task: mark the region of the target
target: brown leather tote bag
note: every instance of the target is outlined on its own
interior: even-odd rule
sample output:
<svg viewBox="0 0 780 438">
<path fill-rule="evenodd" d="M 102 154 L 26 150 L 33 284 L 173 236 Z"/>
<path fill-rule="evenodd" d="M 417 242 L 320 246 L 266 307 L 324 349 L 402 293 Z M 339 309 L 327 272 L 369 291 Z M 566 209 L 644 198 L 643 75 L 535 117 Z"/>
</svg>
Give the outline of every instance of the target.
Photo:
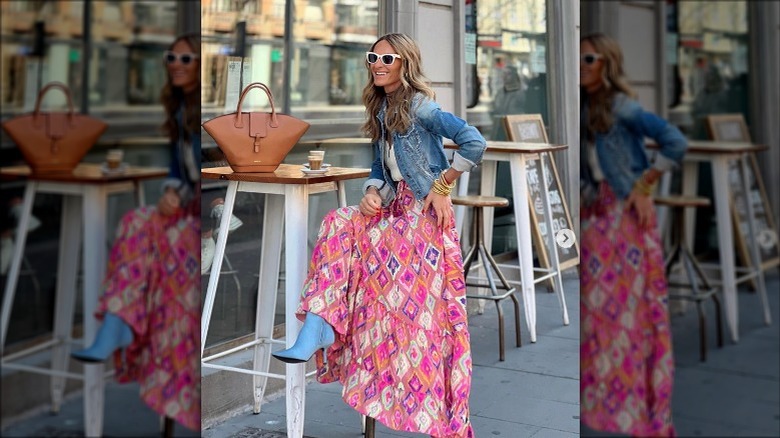
<svg viewBox="0 0 780 438">
<path fill-rule="evenodd" d="M 42 88 L 38 94 L 33 112 L 10 119 L 2 124 L 3 128 L 18 146 L 25 160 L 35 173 L 67 173 L 72 171 L 107 128 L 106 123 L 91 116 L 75 113 L 70 91 L 66 85 L 59 82 L 51 82 Z M 68 112 L 40 112 L 40 105 L 44 95 L 49 91 L 56 88 L 62 90 L 67 98 Z"/>
<path fill-rule="evenodd" d="M 276 113 L 272 94 L 267 86 L 258 82 L 248 84 L 243 91 L 238 102 L 236 112 L 219 116 L 204 123 L 203 127 L 223 152 L 233 172 L 274 172 L 292 148 L 309 128 L 309 124 L 292 116 Z M 271 113 L 257 112 L 241 112 L 243 101 L 248 92 L 255 88 L 259 88 L 266 92 L 271 108 Z"/>
</svg>

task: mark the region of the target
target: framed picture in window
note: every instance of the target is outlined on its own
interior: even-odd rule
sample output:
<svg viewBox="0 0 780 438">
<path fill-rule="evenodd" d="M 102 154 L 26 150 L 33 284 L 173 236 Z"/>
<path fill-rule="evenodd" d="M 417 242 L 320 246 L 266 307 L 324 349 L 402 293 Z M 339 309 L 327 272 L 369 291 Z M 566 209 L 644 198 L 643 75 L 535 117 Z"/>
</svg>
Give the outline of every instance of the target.
<svg viewBox="0 0 780 438">
<path fill-rule="evenodd" d="M 747 142 L 751 141 L 749 131 L 748 133 L 747 125 L 742 114 L 718 114 L 706 116 L 707 126 L 710 138 L 717 141 Z"/>
<path fill-rule="evenodd" d="M 504 117 L 505 128 L 507 133 L 507 137 L 512 141 L 519 142 L 542 143 L 548 143 L 546 131 L 541 114 L 523 114 L 519 115 L 508 115 Z"/>
</svg>

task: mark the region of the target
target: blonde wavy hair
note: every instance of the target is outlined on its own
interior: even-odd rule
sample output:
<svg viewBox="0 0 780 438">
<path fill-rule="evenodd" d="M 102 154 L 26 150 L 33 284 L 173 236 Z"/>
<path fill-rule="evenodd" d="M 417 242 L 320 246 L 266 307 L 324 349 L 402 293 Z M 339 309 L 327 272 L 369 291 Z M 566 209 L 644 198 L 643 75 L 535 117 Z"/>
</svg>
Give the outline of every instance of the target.
<svg viewBox="0 0 780 438">
<path fill-rule="evenodd" d="M 374 51 L 376 45 L 381 41 L 386 41 L 401 58 L 395 61 L 401 63 L 400 75 L 401 79 L 401 86 L 392 93 L 392 98 L 388 100 L 388 104 L 385 114 L 385 123 L 388 133 L 406 133 L 412 124 L 411 111 L 411 101 L 415 94 L 419 92 L 431 99 L 436 97 L 422 71 L 420 50 L 415 41 L 407 35 L 398 33 L 392 33 L 380 37 L 371 47 L 370 51 Z M 365 64 L 368 72 L 368 82 L 363 91 L 362 99 L 366 109 L 367 119 L 362 128 L 362 132 L 376 141 L 380 138 L 381 133 L 379 122 L 376 117 L 386 96 L 384 88 L 379 86 L 375 86 L 369 65 L 366 60 Z"/>
<path fill-rule="evenodd" d="M 593 94 L 588 96 L 588 110 L 587 131 L 591 133 L 598 132 L 602 133 L 607 132 L 613 123 L 612 108 L 614 96 L 620 92 L 635 98 L 635 94 L 629 85 L 623 67 L 623 55 L 619 44 L 613 39 L 601 33 L 595 33 L 581 37 L 581 44 L 587 42 L 591 44 L 597 53 L 603 56 L 604 67 L 602 71 L 602 87 Z"/>
<path fill-rule="evenodd" d="M 193 90 L 186 93 L 179 87 L 173 86 L 170 76 L 166 69 L 166 82 L 161 92 L 160 99 L 165 111 L 165 120 L 162 126 L 163 131 L 173 143 L 178 142 L 179 130 L 176 114 L 180 106 L 184 103 L 183 127 L 184 141 L 190 141 L 191 136 L 199 134 L 201 120 L 200 105 L 201 89 L 200 84 Z M 168 46 L 168 50 L 172 50 L 175 45 L 180 41 L 186 42 L 194 53 L 199 55 L 201 50 L 200 35 L 195 33 L 180 35 Z M 198 65 L 198 71 L 200 71 L 200 58 L 193 61 Z"/>
</svg>

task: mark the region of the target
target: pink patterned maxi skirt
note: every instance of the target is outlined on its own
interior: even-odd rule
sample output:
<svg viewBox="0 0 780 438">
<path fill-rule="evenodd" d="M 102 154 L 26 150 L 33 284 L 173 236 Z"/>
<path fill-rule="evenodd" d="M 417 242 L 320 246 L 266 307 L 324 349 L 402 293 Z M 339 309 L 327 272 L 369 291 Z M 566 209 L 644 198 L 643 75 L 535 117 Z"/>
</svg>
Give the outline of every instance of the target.
<svg viewBox="0 0 780 438">
<path fill-rule="evenodd" d="M 342 396 L 344 401 L 360 413 L 374 418 L 391 429 L 424 433 L 437 437 L 473 437 L 468 407 L 471 379 L 471 360 L 461 253 L 454 221 L 442 231 L 438 228 L 432 207 L 425 215 L 421 212 L 422 202 L 416 201 L 411 191 L 401 181 L 395 201 L 371 219 L 360 213 L 356 206 L 333 210 L 324 218 L 313 254 L 298 316 L 302 321 L 307 311 L 318 314 L 334 327 L 337 341 L 326 350 L 327 361 L 317 352 L 318 380 L 323 383 L 338 381 L 343 385 Z"/>
<path fill-rule="evenodd" d="M 133 329 L 134 341 L 124 351 L 118 350 L 115 354 L 116 379 L 120 382 L 139 381 L 141 399 L 157 413 L 170 417 L 191 430 L 200 431 L 200 365 L 199 361 L 200 319 L 200 302 L 199 219 L 182 213 L 168 217 L 160 215 L 155 208 L 145 207 L 134 210 L 123 217 L 110 256 L 105 283 L 105 292 L 99 303 L 97 315 L 101 320 L 105 312 L 115 313 Z"/>
<path fill-rule="evenodd" d="M 624 211 L 624 203 L 617 200 L 610 188 L 602 182 L 599 199 L 594 206 L 583 210 L 581 284 L 581 345 L 580 350 L 581 382 L 581 419 L 588 427 L 601 431 L 622 433 L 634 436 L 674 436 L 671 411 L 673 376 L 672 344 L 667 304 L 667 284 L 664 271 L 663 250 L 657 230 L 654 215 L 648 231 L 640 231 L 635 213 Z"/>
</svg>

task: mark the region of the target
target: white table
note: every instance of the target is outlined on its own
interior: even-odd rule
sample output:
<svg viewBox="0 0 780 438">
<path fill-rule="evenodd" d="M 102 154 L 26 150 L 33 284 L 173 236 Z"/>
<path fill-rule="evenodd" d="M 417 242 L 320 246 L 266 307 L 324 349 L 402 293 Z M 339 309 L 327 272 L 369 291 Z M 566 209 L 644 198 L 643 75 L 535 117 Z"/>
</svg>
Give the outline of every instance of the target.
<svg viewBox="0 0 780 438">
<path fill-rule="evenodd" d="M 201 367 L 253 375 L 254 412 L 259 414 L 268 377 L 286 381 L 286 416 L 288 437 L 299 438 L 303 436 L 305 398 L 305 364 L 286 364 L 285 375 L 268 373 L 272 343 L 284 343 L 272 337 L 283 235 L 285 250 L 285 331 L 286 347 L 291 347 L 297 337 L 301 324 L 295 316 L 308 266 L 308 250 L 307 246 L 309 198 L 312 194 L 338 190 L 339 206 L 346 206 L 344 182 L 351 179 L 366 178 L 370 170 L 331 167 L 325 175 L 307 177 L 300 170 L 302 166 L 283 164 L 273 173 L 233 173 L 229 167 L 202 169 L 202 178 L 229 181 L 220 228 L 226 230 L 234 208 L 236 192 L 265 193 L 265 200 L 256 321 L 255 340 L 204 358 L 203 351 L 207 336 L 227 240 L 228 233 L 219 233 L 202 316 L 201 335 Z M 253 369 L 247 369 L 211 363 L 215 360 L 250 347 L 254 348 Z"/>
<path fill-rule="evenodd" d="M 763 308 L 763 317 L 766 324 L 771 325 L 771 317 L 763 272 L 758 262 L 758 269 L 746 268 L 746 275 L 737 278 L 738 269 L 735 265 L 734 226 L 730 208 L 731 200 L 731 184 L 729 180 L 729 163 L 736 159 L 743 170 L 741 182 L 743 193 L 749 193 L 749 183 L 747 176 L 749 154 L 765 150 L 766 146 L 737 142 L 692 141 L 689 144 L 683 163 L 683 195 L 696 195 L 698 180 L 698 163 L 709 162 L 712 166 L 712 183 L 716 214 L 720 261 L 717 267 L 721 273 L 721 285 L 723 293 L 727 324 L 733 341 L 739 341 L 737 286 L 740 282 L 755 278 L 758 286 L 758 292 Z M 695 222 L 695 209 L 687 209 L 685 223 L 688 248 L 693 248 L 693 226 Z M 752 202 L 747 202 L 748 226 L 751 241 L 757 242 Z M 760 260 L 757 244 L 752 244 L 750 256 L 754 260 Z M 656 149 L 658 145 L 648 145 Z"/>
<path fill-rule="evenodd" d="M 101 173 L 99 164 L 81 164 L 70 174 L 33 175 L 27 166 L 0 167 L 0 176 L 4 179 L 26 179 L 22 211 L 6 286 L 1 317 L 0 352 L 3 367 L 51 376 L 52 412 L 58 412 L 63 399 L 66 378 L 84 380 L 84 406 L 85 432 L 87 436 L 101 436 L 103 426 L 104 364 L 84 364 L 83 374 L 68 372 L 72 325 L 76 294 L 76 277 L 79 266 L 79 250 L 83 244 L 83 267 L 84 345 L 91 344 L 97 332 L 98 324 L 94 317 L 106 265 L 106 208 L 108 196 L 113 193 L 135 191 L 138 204 L 144 205 L 142 180 L 166 177 L 168 169 L 130 167 L 120 175 L 106 176 Z M 54 330 L 52 339 L 44 343 L 4 356 L 6 338 L 34 199 L 37 193 L 64 194 L 61 226 L 57 274 Z M 16 360 L 52 348 L 51 369 L 13 362 Z"/>
<path fill-rule="evenodd" d="M 553 277 L 554 291 L 559 301 L 564 325 L 570 324 L 564 296 L 558 256 L 553 229 L 551 210 L 548 195 L 547 184 L 540 184 L 546 226 L 549 231 L 547 246 L 551 268 L 539 278 L 534 278 L 531 229 L 526 163 L 531 160 L 539 159 L 539 154 L 567 149 L 567 145 L 557 145 L 538 143 L 488 141 L 486 150 L 483 156 L 480 196 L 495 196 L 496 173 L 497 163 L 501 161 L 509 162 L 510 168 L 513 202 L 516 224 L 520 278 L 520 283 L 527 325 L 532 343 L 536 343 L 536 321 L 535 284 Z M 484 222 L 485 244 L 489 247 L 492 240 L 493 218 L 494 208 L 485 208 L 484 213 Z M 463 173 L 458 189 L 458 195 L 463 196 L 467 194 L 468 186 L 468 173 Z M 459 232 L 463 229 L 465 209 L 456 207 L 456 222 Z M 539 166 L 541 182 L 547 180 L 545 166 Z M 456 145 L 448 143 L 444 146 L 449 149 L 457 149 Z M 504 268 L 509 265 L 499 265 Z"/>
</svg>

